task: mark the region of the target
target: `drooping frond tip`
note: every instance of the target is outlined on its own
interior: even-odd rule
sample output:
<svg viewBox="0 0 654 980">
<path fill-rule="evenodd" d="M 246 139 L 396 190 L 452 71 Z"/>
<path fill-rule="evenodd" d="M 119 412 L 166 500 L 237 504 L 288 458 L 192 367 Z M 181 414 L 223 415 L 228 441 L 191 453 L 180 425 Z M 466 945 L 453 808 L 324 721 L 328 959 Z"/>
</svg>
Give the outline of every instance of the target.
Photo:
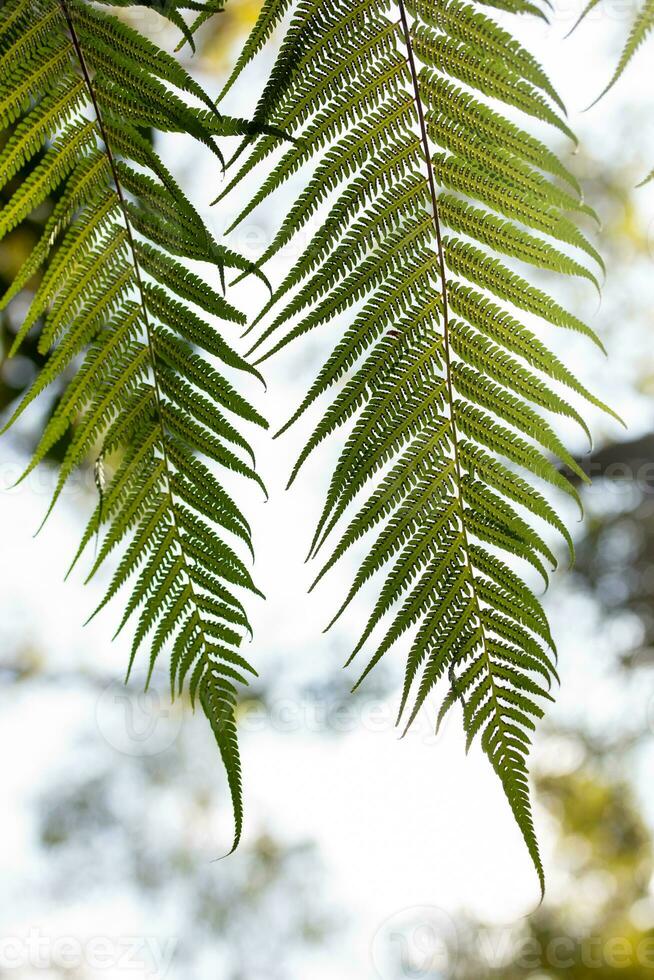
<svg viewBox="0 0 654 980">
<path fill-rule="evenodd" d="M 333 623 L 374 578 L 380 581 L 379 594 L 349 661 L 369 650 L 359 683 L 400 640 L 407 645 L 406 668 L 398 721 L 408 727 L 439 683 L 447 690 L 439 718 L 459 704 L 469 745 L 478 739 L 500 779 L 543 886 L 544 879 L 529 799 L 527 760 L 535 727 L 556 675 L 554 642 L 542 606 L 521 576 L 522 568 L 546 581 L 556 559 L 545 530 L 558 530 L 572 557 L 573 539 L 550 502 L 547 486 L 578 500 L 577 489 L 562 475 L 559 461 L 584 478 L 550 421 L 556 415 L 573 419 L 588 433 L 576 402 L 584 401 L 611 412 L 575 378 L 540 336 L 562 327 L 602 344 L 590 328 L 529 279 L 530 268 L 596 282 L 602 260 L 576 220 L 590 213 L 574 175 L 532 130 L 532 120 L 572 138 L 561 101 L 541 65 L 484 7 L 531 15 L 542 10 L 522 0 L 470 4 L 464 0 L 296 0 L 275 66 L 259 100 L 258 119 L 298 137 L 277 159 L 274 140 L 262 138 L 235 171 L 228 189 L 261 166 L 260 186 L 234 222 L 234 227 L 311 162 L 315 164 L 258 264 L 261 268 L 302 233 L 309 239 L 255 323 L 264 322 L 253 346 L 263 360 L 316 328 L 335 337 L 333 349 L 286 428 L 330 390 L 333 397 L 308 439 L 290 481 L 315 448 L 347 426 L 310 550 L 315 558 L 338 533 L 317 580 L 365 538 L 368 548 Z M 247 50 L 253 56 L 288 4 L 266 2 Z M 504 102 L 512 119 L 497 108 Z"/>
</svg>

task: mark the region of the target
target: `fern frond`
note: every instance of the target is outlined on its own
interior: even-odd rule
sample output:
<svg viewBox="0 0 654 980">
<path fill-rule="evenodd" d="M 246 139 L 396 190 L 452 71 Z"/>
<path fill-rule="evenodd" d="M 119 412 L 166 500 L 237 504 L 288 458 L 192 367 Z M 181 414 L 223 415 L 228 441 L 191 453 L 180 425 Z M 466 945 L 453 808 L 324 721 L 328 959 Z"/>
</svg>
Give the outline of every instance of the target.
<svg viewBox="0 0 654 980">
<path fill-rule="evenodd" d="M 222 486 L 220 472 L 229 471 L 262 486 L 242 424 L 266 425 L 262 417 L 236 389 L 226 373 L 259 375 L 223 339 L 223 322 L 244 323 L 242 315 L 181 260 L 188 258 L 210 265 L 214 279 L 222 278 L 226 267 L 243 271 L 251 266 L 216 242 L 142 131 L 142 127 L 189 133 L 219 156 L 216 135 L 251 133 L 251 125 L 219 115 L 212 101 L 177 61 L 110 13 L 81 0 L 13 0 L 3 5 L 0 20 L 0 122 L 9 132 L 0 152 L 0 185 L 12 188 L 0 218 L 0 238 L 8 235 L 54 192 L 57 198 L 41 236 L 0 303 L 4 307 L 34 279 L 36 288 L 13 345 L 13 354 L 33 327 L 39 331 L 38 347 L 47 360 L 32 387 L 14 409 L 9 427 L 48 385 L 62 385 L 62 392 L 25 474 L 29 473 L 65 435 L 69 436 L 49 514 L 75 468 L 95 458 L 99 500 L 75 556 L 73 567 L 96 536 L 100 539 L 89 579 L 116 550 L 121 557 L 98 612 L 126 585 L 131 586 L 120 628 L 135 620 L 130 668 L 141 647 L 148 648 L 149 674 L 165 649 L 171 650 L 170 675 L 173 695 L 186 688 L 207 714 L 225 764 L 234 807 L 236 847 L 242 828 L 240 768 L 234 714 L 238 688 L 254 670 L 237 651 L 250 627 L 240 595 L 257 591 L 241 551 L 252 552 L 251 530 L 237 503 Z M 178 24 L 181 9 L 207 10 L 201 3 L 164 4 L 160 10 Z"/>
<path fill-rule="evenodd" d="M 239 164 L 228 190 L 262 164 L 262 180 L 234 223 L 234 227 L 312 160 L 315 165 L 258 264 L 262 266 L 307 229 L 326 201 L 330 209 L 252 326 L 265 320 L 254 344 L 262 361 L 313 329 L 331 330 L 336 346 L 283 431 L 330 391 L 334 396 L 304 446 L 290 480 L 322 441 L 337 435 L 342 443 L 309 554 L 316 556 L 340 526 L 340 534 L 314 585 L 356 544 L 367 538 L 369 545 L 334 622 L 372 578 L 381 578 L 379 596 L 349 660 L 368 647 L 368 662 L 358 683 L 403 638 L 409 645 L 399 716 L 407 727 L 440 680 L 449 688 L 439 716 L 461 703 L 468 742 L 478 737 L 505 790 L 542 885 L 544 878 L 529 802 L 527 758 L 536 720 L 555 674 L 553 641 L 541 605 L 518 572 L 526 563 L 546 581 L 556 558 L 543 529 L 555 528 L 573 556 L 571 535 L 539 486 L 545 483 L 579 500 L 560 463 L 584 476 L 546 416 L 565 416 L 589 432 L 575 401 L 581 399 L 610 413 L 553 354 L 533 325 L 520 322 L 518 310 L 546 327 L 576 331 L 601 345 L 591 328 L 514 270 L 515 262 L 596 283 L 602 260 L 576 219 L 595 214 L 582 200 L 576 178 L 529 128 L 533 119 L 571 137 L 561 101 L 539 63 L 479 5 L 460 0 L 297 0 L 276 64 L 258 104 L 258 121 L 289 130 L 297 140 L 271 164 L 274 140 L 262 139 Z M 229 85 L 261 46 L 287 4 L 268 3 Z M 514 0 L 486 4 L 519 14 L 543 14 L 537 5 Z"/>
<path fill-rule="evenodd" d="M 611 78 L 604 88 L 591 105 L 595 105 L 615 84 L 620 78 L 654 28 L 654 0 L 643 0 L 642 6 L 637 12 L 622 51 L 617 65 Z M 570 32 L 573 33 L 590 12 L 599 4 L 602 0 L 589 0 Z"/>
</svg>

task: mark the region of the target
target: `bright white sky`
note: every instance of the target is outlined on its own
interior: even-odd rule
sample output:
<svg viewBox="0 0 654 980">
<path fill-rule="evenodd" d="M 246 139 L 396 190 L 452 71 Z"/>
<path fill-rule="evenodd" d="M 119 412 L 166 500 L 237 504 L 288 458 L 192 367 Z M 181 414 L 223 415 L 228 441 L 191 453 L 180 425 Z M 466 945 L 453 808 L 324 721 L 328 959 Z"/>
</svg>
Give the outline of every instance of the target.
<svg viewBox="0 0 654 980">
<path fill-rule="evenodd" d="M 390 980 L 377 933 L 403 918 L 403 910 L 429 906 L 455 913 L 460 906 L 507 925 L 530 911 L 538 901 L 534 875 L 495 777 L 478 751 L 466 758 L 456 715 L 436 741 L 425 718 L 403 742 L 383 719 L 390 712 L 378 703 L 382 724 L 363 700 L 363 719 L 340 739 L 302 730 L 275 731 L 268 723 L 245 732 L 242 747 L 247 796 L 247 837 L 269 827 L 287 839 L 316 839 L 320 848 L 330 898 L 350 924 L 347 941 L 304 964 L 297 975 L 317 980 Z M 363 602 L 329 639 L 320 633 L 343 590 L 344 570 L 331 575 L 313 595 L 305 595 L 312 573 L 303 561 L 324 486 L 331 452 L 322 452 L 289 494 L 282 489 L 304 432 L 301 428 L 273 446 L 265 437 L 258 438 L 258 460 L 272 498 L 266 505 L 254 491 L 243 501 L 257 540 L 257 582 L 270 599 L 253 607 L 254 642 L 249 652 L 264 680 L 274 681 L 277 663 L 293 664 L 301 678 L 336 675 L 348 652 L 347 631 L 360 624 Z M 4 550 L 0 579 L 3 598 L 3 631 L 9 649 L 30 647 L 46 652 L 51 668 L 121 673 L 126 659 L 126 643 L 110 644 L 114 611 L 81 628 L 99 592 L 97 586 L 82 589 L 79 576 L 65 585 L 61 581 L 79 531 L 78 509 L 89 505 L 81 493 L 69 495 L 39 539 L 31 538 L 47 506 L 47 474 L 38 474 L 20 489 L 1 494 L 0 529 Z M 27 699 L 21 692 L 4 702 L 0 728 L 4 798 L 11 804 L 0 813 L 0 836 L 5 847 L 5 882 L 13 899 L 4 913 L 4 935 L 20 934 L 30 923 L 76 935 L 128 930 L 156 934 L 162 923 L 142 921 L 143 910 L 111 898 L 105 907 L 47 909 L 34 888 L 29 899 L 17 900 L 23 883 L 39 879 L 27 819 L 34 788 L 71 748 L 80 731 L 90 729 L 103 739 L 102 726 L 93 726 L 96 701 L 58 688 Z M 525 22 L 523 34 L 569 104 L 572 125 L 591 154 L 611 160 L 616 154 L 634 158 L 634 182 L 654 159 L 653 129 L 625 133 L 622 116 L 628 104 L 633 118 L 651 119 L 650 53 L 642 54 L 620 86 L 588 114 L 579 112 L 604 86 L 630 18 L 607 2 L 571 40 L 561 41 L 574 19 L 572 9 L 556 17 L 552 26 Z M 573 346 L 574 368 L 626 416 L 634 432 L 650 426 L 653 414 L 641 397 L 628 396 L 628 386 L 652 345 L 643 341 L 642 327 L 613 320 L 618 285 L 608 280 L 601 310 L 589 289 L 573 293 L 577 312 L 608 336 L 611 364 L 585 346 Z M 562 575 L 553 607 L 554 627 L 560 646 L 563 686 L 557 711 L 563 719 L 579 715 L 580 694 L 589 717 L 616 717 L 609 682 L 596 667 L 606 661 L 612 638 L 598 635 L 598 618 L 590 604 L 567 594 Z M 268 366 L 268 395 L 252 386 L 252 395 L 275 426 L 284 421 L 326 349 L 320 337 L 314 337 Z M 220 185 L 212 160 L 172 145 L 168 149 L 182 179 L 201 203 Z M 247 116 L 264 72 L 259 64 L 228 109 Z M 252 223 L 268 239 L 285 202 L 279 197 L 257 213 Z M 255 312 L 264 295 L 249 285 L 230 297 L 248 313 Z M 654 219 L 654 193 L 643 190 L 637 200 L 645 227 Z M 227 808 L 216 828 L 216 854 L 223 853 L 229 832 Z M 12 462 L 5 443 L 1 486 L 11 483 Z M 638 269 L 638 286 L 645 303 L 653 279 L 645 280 Z M 228 210 L 210 215 L 219 230 L 230 222 Z M 643 711 L 644 692 L 629 692 L 630 704 Z M 267 272 L 275 282 L 283 268 L 283 257 Z M 548 865 L 547 822 L 541 814 L 538 821 L 545 840 Z M 109 980 L 127 975 L 118 969 L 100 974 Z M 551 886 L 557 888 L 556 868 L 549 866 Z M 628 352 L 624 335 L 633 341 L 634 354 Z M 614 434 L 603 420 L 600 431 Z M 248 241 L 234 241 L 244 251 Z"/>
</svg>

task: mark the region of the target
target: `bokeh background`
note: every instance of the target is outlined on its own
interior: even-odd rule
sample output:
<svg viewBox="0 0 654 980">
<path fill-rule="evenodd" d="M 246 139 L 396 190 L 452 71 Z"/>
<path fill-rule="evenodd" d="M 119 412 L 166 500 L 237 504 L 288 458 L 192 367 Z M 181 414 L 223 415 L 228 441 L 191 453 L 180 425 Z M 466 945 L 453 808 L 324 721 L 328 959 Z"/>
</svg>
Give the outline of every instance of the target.
<svg viewBox="0 0 654 980">
<path fill-rule="evenodd" d="M 603 221 L 595 236 L 609 268 L 600 303 L 586 286 L 559 285 L 557 295 L 603 336 L 609 360 L 568 336 L 554 339 L 580 377 L 625 417 L 626 431 L 597 416 L 593 451 L 568 434 L 594 481 L 583 493 L 587 521 L 574 524 L 579 556 L 574 572 L 561 568 L 546 599 L 560 653 L 561 691 L 538 735 L 533 763 L 536 816 L 549 883 L 546 901 L 539 907 L 537 884 L 496 778 L 477 749 L 466 758 L 457 716 L 435 737 L 433 704 L 402 742 L 393 726 L 400 652 L 353 698 L 343 669 L 353 618 L 321 635 L 343 585 L 338 575 L 307 597 L 312 572 L 303 562 L 328 472 L 329 449 L 315 460 L 290 494 L 283 489 L 303 433 L 291 433 L 275 446 L 263 435 L 256 447 L 270 502 L 253 493 L 244 500 L 258 543 L 257 582 L 270 598 L 253 609 L 255 636 L 250 654 L 259 671 L 240 714 L 247 811 L 245 839 L 237 855 L 219 861 L 230 839 L 230 810 L 225 781 L 208 726 L 184 702 L 169 706 L 165 667 L 144 695 L 138 670 L 124 688 L 125 644 L 111 643 L 112 611 L 81 628 L 104 582 L 62 581 L 96 494 L 91 467 L 73 480 L 44 532 L 33 538 L 48 504 L 56 458 L 13 488 L 58 393 L 53 390 L 0 445 L 0 756 L 0 977 L 90 980 L 141 977 L 175 980 L 484 980 L 598 980 L 654 977 L 654 192 L 635 187 L 654 165 L 652 47 L 642 51 L 621 83 L 597 106 L 584 112 L 611 75 L 636 7 L 623 0 L 603 0 L 573 37 L 564 39 L 581 9 L 575 0 L 561 0 L 548 24 L 521 22 L 519 29 L 566 99 L 580 148 L 560 147 Z M 260 6 L 255 0 L 232 0 L 199 37 L 198 53 L 186 63 L 212 94 L 217 93 Z M 332 342 L 328 329 L 267 366 L 268 392 L 252 394 L 275 427 L 285 421 Z M 217 233 L 223 232 L 260 175 L 216 209 L 206 207 L 223 183 L 213 160 L 182 139 L 158 146 Z M 287 189 L 258 210 L 229 242 L 254 259 L 268 242 L 290 193 Z M 0 365 L 0 411 L 3 417 L 37 370 L 38 356 L 28 342 L 21 356 Z M 0 246 L 0 290 L 11 279 L 48 216 L 47 206 Z M 277 36 L 230 97 L 229 112 L 250 115 L 279 41 Z M 155 14 L 129 13 L 171 51 L 178 38 Z M 7 350 L 25 307 L 23 298 L 0 317 L 0 352 Z M 248 282 L 229 297 L 247 313 L 255 313 L 266 296 Z M 274 281 L 293 256 L 286 251 L 268 271 Z"/>
</svg>

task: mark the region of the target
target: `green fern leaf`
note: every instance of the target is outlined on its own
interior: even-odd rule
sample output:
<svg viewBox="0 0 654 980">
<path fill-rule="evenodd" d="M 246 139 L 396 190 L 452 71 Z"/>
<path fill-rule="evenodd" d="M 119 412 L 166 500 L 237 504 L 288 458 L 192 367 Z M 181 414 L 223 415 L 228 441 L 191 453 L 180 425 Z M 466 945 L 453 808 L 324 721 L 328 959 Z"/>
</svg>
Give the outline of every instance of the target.
<svg viewBox="0 0 654 980">
<path fill-rule="evenodd" d="M 640 10 L 636 14 L 613 75 L 603 90 L 594 101 L 592 105 L 599 101 L 615 84 L 620 78 L 640 48 L 654 28 L 654 0 L 644 0 Z M 572 33 L 594 8 L 599 4 L 602 0 L 590 0 L 574 25 L 570 33 Z"/>
<path fill-rule="evenodd" d="M 561 101 L 538 61 L 485 11 L 465 0 L 296 0 L 282 47 L 257 109 L 258 122 L 288 130 L 297 140 L 271 163 L 275 141 L 264 138 L 241 160 L 248 141 L 238 151 L 239 165 L 225 193 L 261 166 L 259 187 L 241 209 L 234 227 L 313 160 L 314 166 L 288 209 L 258 267 L 281 253 L 324 208 L 321 222 L 250 329 L 263 321 L 254 344 L 262 361 L 315 328 L 332 331 L 334 348 L 284 432 L 317 400 L 333 393 L 292 471 L 291 483 L 312 451 L 333 435 L 340 438 L 340 450 L 310 550 L 315 557 L 340 526 L 342 530 L 314 585 L 357 543 L 368 542 L 360 567 L 333 621 L 340 617 L 365 585 L 380 578 L 378 598 L 349 660 L 368 648 L 368 662 L 357 685 L 399 641 L 407 643 L 407 664 L 399 714 L 409 726 L 438 683 L 446 686 L 440 716 L 460 703 L 469 744 L 478 738 L 500 779 L 543 886 L 544 876 L 529 801 L 527 759 L 533 732 L 555 674 L 553 640 L 540 603 L 520 575 L 525 563 L 546 580 L 556 559 L 543 529 L 556 529 L 573 555 L 572 537 L 539 486 L 544 483 L 579 500 L 557 461 L 584 477 L 546 416 L 571 418 L 589 433 L 576 401 L 583 400 L 614 414 L 573 377 L 532 326 L 520 323 L 516 309 L 536 321 L 582 334 L 602 346 L 591 329 L 514 269 L 516 263 L 583 279 L 596 287 L 602 259 L 574 219 L 595 214 L 582 200 L 576 178 L 529 128 L 533 119 L 573 138 Z M 228 85 L 262 46 L 288 4 L 267 3 Z M 485 4 L 518 14 L 545 15 L 538 5 L 518 0 Z M 495 106 L 505 103 L 511 119 Z"/>
<path fill-rule="evenodd" d="M 98 612 L 126 585 L 131 586 L 119 631 L 131 620 L 136 622 L 129 670 L 142 646 L 148 648 L 148 673 L 167 649 L 173 695 L 186 688 L 208 717 L 226 767 L 234 807 L 236 847 L 242 828 L 241 775 L 234 714 L 239 689 L 254 670 L 237 651 L 250 626 L 240 595 L 257 591 L 241 551 L 252 552 L 251 530 L 238 505 L 219 482 L 225 469 L 262 485 L 242 425 L 266 423 L 222 371 L 259 376 L 231 347 L 222 332 L 225 323 L 243 324 L 242 315 L 177 258 L 208 262 L 223 277 L 225 268 L 245 271 L 253 267 L 214 239 L 140 128 L 189 133 L 222 159 L 215 136 L 252 133 L 251 124 L 221 116 L 205 93 L 175 59 L 109 13 L 83 0 L 7 0 L 0 15 L 0 124 L 9 132 L 0 152 L 0 185 L 12 188 L 0 218 L 0 239 L 9 234 L 56 190 L 56 202 L 43 232 L 0 304 L 6 306 L 34 279 L 38 284 L 13 345 L 14 353 L 30 330 L 37 329 L 45 366 L 12 415 L 10 426 L 45 388 L 56 382 L 64 389 L 25 474 L 29 473 L 64 435 L 70 434 L 49 513 L 76 467 L 95 459 L 99 498 L 72 564 L 100 537 L 89 579 L 115 551 L 121 556 Z M 216 3 L 164 4 L 160 11 L 190 34 L 180 11 L 215 12 Z M 198 110 L 185 96 L 203 102 L 206 108 Z M 215 318 L 210 325 L 197 309 Z"/>
</svg>

